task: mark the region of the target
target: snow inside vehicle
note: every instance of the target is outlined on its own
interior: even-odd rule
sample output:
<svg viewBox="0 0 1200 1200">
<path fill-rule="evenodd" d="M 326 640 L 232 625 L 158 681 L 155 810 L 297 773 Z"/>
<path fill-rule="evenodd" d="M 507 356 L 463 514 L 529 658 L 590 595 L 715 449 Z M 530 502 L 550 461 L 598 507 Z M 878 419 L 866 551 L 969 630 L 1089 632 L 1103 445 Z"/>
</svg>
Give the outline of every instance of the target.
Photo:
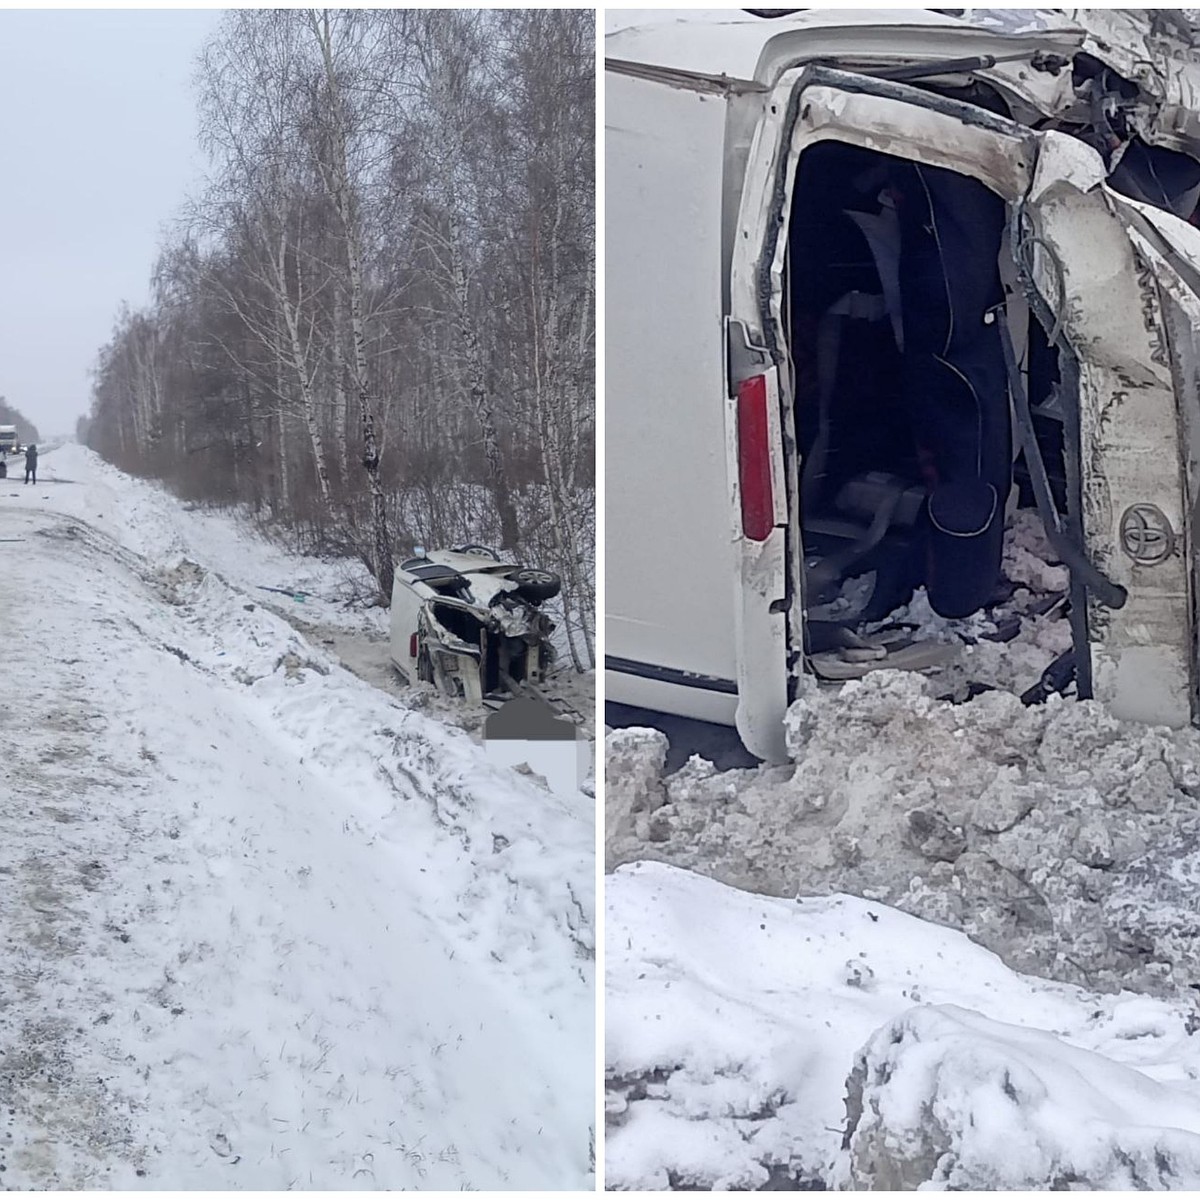
<svg viewBox="0 0 1200 1200">
<path fill-rule="evenodd" d="M 450 550 L 422 552 L 396 569 L 391 608 L 390 642 L 392 663 L 408 683 L 427 681 L 446 694 L 479 706 L 489 696 L 518 690 L 522 684 L 538 684 L 553 659 L 552 622 L 539 606 L 559 593 L 562 583 L 554 573 L 505 562 L 485 546 L 469 545 Z"/>
<path fill-rule="evenodd" d="M 1176 12 L 1126 12 L 805 10 L 771 18 L 738 12 L 640 14 L 606 36 L 606 446 L 613 480 L 607 496 L 606 690 L 610 700 L 735 725 L 748 750 L 768 760 L 784 758 L 782 716 L 806 677 L 837 681 L 879 665 L 936 670 L 945 647 L 917 630 L 878 627 L 921 588 L 938 619 L 970 619 L 995 612 L 1008 536 L 1021 507 L 1037 514 L 1066 577 L 1061 594 L 1035 598 L 1069 611 L 1070 646 L 1052 665 L 1059 685 L 1104 700 L 1118 717 L 1177 726 L 1200 717 L 1196 508 L 1200 500 L 1200 229 L 1200 68 L 1190 28 Z"/>
</svg>

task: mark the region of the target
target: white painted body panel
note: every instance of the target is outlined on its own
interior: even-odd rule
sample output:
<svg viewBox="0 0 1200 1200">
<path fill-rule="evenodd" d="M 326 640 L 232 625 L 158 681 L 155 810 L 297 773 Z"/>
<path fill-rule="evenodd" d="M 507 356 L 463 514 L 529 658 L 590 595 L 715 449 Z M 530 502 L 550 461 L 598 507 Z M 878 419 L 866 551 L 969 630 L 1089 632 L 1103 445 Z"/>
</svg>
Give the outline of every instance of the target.
<svg viewBox="0 0 1200 1200">
<path fill-rule="evenodd" d="M 720 238 L 725 98 L 612 74 L 606 81 L 606 422 L 606 656 L 732 681 L 737 670 L 733 642 L 732 547 L 725 459 L 723 301 Z M 688 715 L 700 689 L 658 684 L 609 670 L 605 680 L 610 700 L 645 704 L 648 690 L 658 697 L 651 706 Z"/>
<path fill-rule="evenodd" d="M 417 657 L 411 653 L 412 637 L 418 631 L 418 616 L 427 599 L 420 595 L 400 577 L 398 572 L 394 581 L 389 623 L 391 660 L 410 684 L 417 681 Z"/>
</svg>

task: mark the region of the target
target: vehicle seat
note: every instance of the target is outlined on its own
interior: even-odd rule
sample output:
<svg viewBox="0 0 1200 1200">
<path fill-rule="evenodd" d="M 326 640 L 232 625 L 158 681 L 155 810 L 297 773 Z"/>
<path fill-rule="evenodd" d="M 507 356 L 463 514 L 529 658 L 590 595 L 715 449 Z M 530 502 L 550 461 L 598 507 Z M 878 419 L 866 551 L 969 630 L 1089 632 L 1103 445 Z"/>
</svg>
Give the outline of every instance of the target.
<svg viewBox="0 0 1200 1200">
<path fill-rule="evenodd" d="M 873 471 L 852 477 L 840 486 L 830 505 L 828 473 L 843 327 L 851 321 L 892 322 L 894 314 L 886 296 L 853 291 L 839 298 L 823 315 L 817 333 L 816 358 L 818 420 L 817 433 L 803 464 L 800 483 L 803 541 L 807 557 L 815 552 L 818 561 L 805 572 L 810 595 L 818 602 L 831 596 L 845 579 L 877 570 L 875 594 L 867 604 L 872 611 L 885 604 L 885 612 L 903 602 L 914 545 L 914 532 L 925 502 L 925 489 L 885 472 Z M 897 342 L 903 337 L 897 324 L 892 325 Z"/>
</svg>

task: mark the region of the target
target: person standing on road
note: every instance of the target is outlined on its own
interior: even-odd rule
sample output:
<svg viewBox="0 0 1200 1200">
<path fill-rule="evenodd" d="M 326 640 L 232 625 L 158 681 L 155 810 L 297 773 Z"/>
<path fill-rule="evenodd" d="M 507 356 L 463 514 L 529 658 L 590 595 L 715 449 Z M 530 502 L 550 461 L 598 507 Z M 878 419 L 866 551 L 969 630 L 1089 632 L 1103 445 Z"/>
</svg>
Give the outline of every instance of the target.
<svg viewBox="0 0 1200 1200">
<path fill-rule="evenodd" d="M 27 448 L 25 454 L 25 484 L 32 482 L 36 485 L 37 462 L 38 456 L 37 448 L 35 444 L 30 444 Z"/>
</svg>

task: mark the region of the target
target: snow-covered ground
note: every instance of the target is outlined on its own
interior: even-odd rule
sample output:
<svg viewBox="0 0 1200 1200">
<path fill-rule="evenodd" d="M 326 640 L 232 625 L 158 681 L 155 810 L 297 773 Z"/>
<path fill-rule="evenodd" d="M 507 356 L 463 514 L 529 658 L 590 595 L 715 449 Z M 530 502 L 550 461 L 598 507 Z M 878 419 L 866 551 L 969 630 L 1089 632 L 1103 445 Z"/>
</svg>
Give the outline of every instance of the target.
<svg viewBox="0 0 1200 1200">
<path fill-rule="evenodd" d="M 668 773 L 666 736 L 656 729 L 624 728 L 606 738 L 605 849 L 609 869 L 606 985 L 607 1183 L 614 1187 L 1177 1188 L 1200 1184 L 1200 734 L 1119 722 L 1099 704 L 1060 698 L 1028 708 L 1017 697 L 1066 643 L 1066 619 L 1054 614 L 1024 616 L 1032 596 L 1060 593 L 1066 581 L 1027 514 L 1010 535 L 1004 568 L 1017 589 L 1005 607 L 970 622 L 931 622 L 918 596 L 906 614 L 930 636 L 963 642 L 957 677 L 996 686 L 966 705 L 948 702 L 947 675 L 880 671 L 835 688 L 810 682 L 786 715 L 789 764 L 722 771 L 699 757 Z M 1017 615 L 1022 628 L 1007 644 L 987 641 L 988 629 Z"/>
<path fill-rule="evenodd" d="M 641 863 L 621 868 L 606 881 L 606 1034 L 607 1086 L 606 1186 L 624 1189 L 701 1188 L 1006 1189 L 1197 1188 L 1200 1181 L 1200 1020 L 1192 1003 L 1130 994 L 1103 995 L 1015 973 L 959 933 L 848 895 L 783 900 L 753 895 L 663 864 Z"/>
<path fill-rule="evenodd" d="M 779 897 L 845 891 L 893 905 L 915 915 L 962 929 L 1017 969 L 1102 989 L 1132 986 L 1149 991 L 1200 988 L 1200 962 L 1192 952 L 1200 927 L 1195 900 L 1200 876 L 1200 734 L 1119 723 L 1097 703 L 1057 699 L 1031 708 L 999 690 L 958 706 L 926 695 L 927 682 L 912 673 L 878 672 L 832 693 L 815 690 L 792 706 L 786 719 L 792 765 L 720 772 L 699 758 L 662 778 L 665 741 L 658 731 L 620 729 L 606 739 L 606 843 L 609 866 L 648 857 L 686 867 L 731 885 Z"/>
<path fill-rule="evenodd" d="M 226 515 L 189 510 L 154 486 L 129 479 L 73 444 L 43 455 L 38 487 L 0 481 L 0 618 L 6 662 L 0 696 L 3 838 L 0 854 L 0 1178 L 8 1188 L 577 1188 L 590 1186 L 594 1089 L 593 808 L 588 796 L 556 797 L 522 774 L 493 767 L 476 741 L 356 678 L 271 609 L 297 602 L 258 589 L 265 584 L 303 593 L 306 620 L 350 633 L 381 618 L 343 607 L 345 567 L 289 556 Z"/>
</svg>

